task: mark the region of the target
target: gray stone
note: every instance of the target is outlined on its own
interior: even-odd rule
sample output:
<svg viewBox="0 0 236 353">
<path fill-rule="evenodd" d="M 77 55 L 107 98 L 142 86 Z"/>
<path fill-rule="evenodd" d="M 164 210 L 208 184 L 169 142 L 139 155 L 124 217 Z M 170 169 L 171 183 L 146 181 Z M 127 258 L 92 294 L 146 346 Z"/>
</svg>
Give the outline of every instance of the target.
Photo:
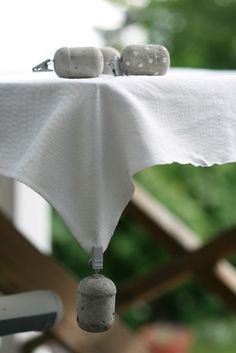
<svg viewBox="0 0 236 353">
<path fill-rule="evenodd" d="M 115 305 L 116 287 L 114 283 L 109 279 L 101 275 L 92 275 L 81 280 L 78 287 L 77 320 L 80 328 L 89 332 L 102 332 L 107 330 L 111 327 L 114 320 Z"/>
<path fill-rule="evenodd" d="M 108 65 L 110 61 L 116 57 L 120 57 L 120 55 L 119 51 L 112 47 L 105 47 L 100 49 L 103 55 L 104 59 L 104 68 L 102 73 L 104 74 L 108 74 L 112 75 L 113 73 L 111 67 Z"/>
<path fill-rule="evenodd" d="M 104 61 L 102 53 L 98 48 L 92 47 L 80 47 L 70 48 L 64 47 L 57 50 L 54 56 L 54 69 L 56 73 L 59 77 L 68 78 L 89 78 L 98 77 L 102 73 L 104 65 Z"/>
<path fill-rule="evenodd" d="M 123 72 L 127 75 L 165 75 L 170 65 L 170 58 L 168 50 L 164 46 L 160 45 L 154 45 L 150 44 L 148 45 L 130 45 L 125 48 L 122 53 L 121 58 L 121 63 Z"/>
</svg>

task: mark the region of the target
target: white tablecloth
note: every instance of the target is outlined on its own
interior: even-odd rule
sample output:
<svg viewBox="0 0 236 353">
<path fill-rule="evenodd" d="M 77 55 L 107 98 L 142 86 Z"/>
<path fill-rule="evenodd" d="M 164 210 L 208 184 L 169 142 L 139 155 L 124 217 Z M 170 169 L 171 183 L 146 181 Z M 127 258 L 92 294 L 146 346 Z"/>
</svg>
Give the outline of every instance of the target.
<svg viewBox="0 0 236 353">
<path fill-rule="evenodd" d="M 133 193 L 132 177 L 137 171 L 153 165 L 176 162 L 184 164 L 190 163 L 196 166 L 207 166 L 236 161 L 236 76 L 234 72 L 229 73 L 193 70 L 174 70 L 163 77 L 134 76 L 126 77 L 105 77 L 78 80 L 60 79 L 53 73 L 37 73 L 20 76 L 3 75 L 0 79 L 0 174 L 16 179 L 26 184 L 39 193 L 55 207 L 83 247 L 89 252 L 92 246 L 101 246 L 106 249 L 121 214 Z"/>
</svg>

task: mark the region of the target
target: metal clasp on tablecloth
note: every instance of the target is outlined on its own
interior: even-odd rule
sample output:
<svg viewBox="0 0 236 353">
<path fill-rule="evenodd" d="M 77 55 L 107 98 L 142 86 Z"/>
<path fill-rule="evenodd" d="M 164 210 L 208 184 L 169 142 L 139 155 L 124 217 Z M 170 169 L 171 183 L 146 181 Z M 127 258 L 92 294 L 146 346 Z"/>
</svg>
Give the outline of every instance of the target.
<svg viewBox="0 0 236 353">
<path fill-rule="evenodd" d="M 53 61 L 50 59 L 48 59 L 44 61 L 32 68 L 32 71 L 35 72 L 41 72 L 54 71 L 48 67 L 50 66 L 48 65 L 52 64 Z"/>
</svg>

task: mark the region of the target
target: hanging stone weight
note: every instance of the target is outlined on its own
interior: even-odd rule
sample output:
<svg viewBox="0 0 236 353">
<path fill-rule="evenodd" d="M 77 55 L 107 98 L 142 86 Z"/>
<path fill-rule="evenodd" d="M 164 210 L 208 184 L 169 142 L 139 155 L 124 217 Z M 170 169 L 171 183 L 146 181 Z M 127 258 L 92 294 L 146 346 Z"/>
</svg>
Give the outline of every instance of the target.
<svg viewBox="0 0 236 353">
<path fill-rule="evenodd" d="M 170 65 L 170 58 L 168 50 L 164 46 L 160 45 L 154 45 L 148 44 L 150 45 L 129 45 L 123 50 L 121 58 L 121 63 L 123 72 L 127 75 L 154 75 L 158 76 L 161 75 L 165 75 Z"/>
<path fill-rule="evenodd" d="M 109 279 L 103 276 L 98 274 L 94 274 L 81 280 L 78 287 L 78 295 L 77 316 L 77 320 L 80 328 L 89 332 L 102 332 L 107 330 L 111 327 L 114 320 L 115 305 L 116 287 L 114 283 Z"/>
</svg>

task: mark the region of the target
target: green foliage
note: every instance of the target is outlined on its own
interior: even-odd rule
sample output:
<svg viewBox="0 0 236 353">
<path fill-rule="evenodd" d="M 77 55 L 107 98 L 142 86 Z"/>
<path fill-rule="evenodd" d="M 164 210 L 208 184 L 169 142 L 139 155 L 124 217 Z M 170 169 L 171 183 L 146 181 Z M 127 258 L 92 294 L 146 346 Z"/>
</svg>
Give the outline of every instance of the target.
<svg viewBox="0 0 236 353">
<path fill-rule="evenodd" d="M 207 320 L 196 327 L 195 328 L 196 337 L 197 339 L 193 348 L 192 353 L 208 353 L 212 352 L 217 353 L 235 353 L 236 341 L 236 323 L 235 319 L 231 318 L 226 320 Z"/>
<path fill-rule="evenodd" d="M 201 67 L 223 69 L 236 69 L 236 39 L 235 35 L 236 29 L 236 23 L 235 19 L 236 9 L 236 0 L 230 0 L 150 0 L 147 6 L 142 8 L 130 6 L 128 1 L 120 0 L 116 0 L 115 3 L 127 4 L 127 19 L 124 27 L 120 29 L 120 34 L 127 25 L 134 24 L 140 26 L 146 30 L 148 37 L 148 42 L 163 44 L 170 50 L 172 65 L 180 67 Z M 118 38 L 116 46 L 120 46 Z"/>
<path fill-rule="evenodd" d="M 162 202 L 187 224 L 203 239 L 207 239 L 212 235 L 220 232 L 227 228 L 233 227 L 236 223 L 236 176 L 236 164 L 215 165 L 210 168 L 194 167 L 190 165 L 180 165 L 176 164 L 154 167 L 139 173 L 135 179 L 144 185 L 146 189 Z"/>
<path fill-rule="evenodd" d="M 106 274 L 111 276 L 116 279 L 117 283 L 128 281 L 134 278 L 141 276 L 155 267 L 157 263 L 162 265 L 170 257 L 158 247 L 158 245 L 151 241 L 145 231 L 141 226 L 126 220 L 122 218 L 117 228 L 106 254 L 105 260 Z"/>
</svg>

